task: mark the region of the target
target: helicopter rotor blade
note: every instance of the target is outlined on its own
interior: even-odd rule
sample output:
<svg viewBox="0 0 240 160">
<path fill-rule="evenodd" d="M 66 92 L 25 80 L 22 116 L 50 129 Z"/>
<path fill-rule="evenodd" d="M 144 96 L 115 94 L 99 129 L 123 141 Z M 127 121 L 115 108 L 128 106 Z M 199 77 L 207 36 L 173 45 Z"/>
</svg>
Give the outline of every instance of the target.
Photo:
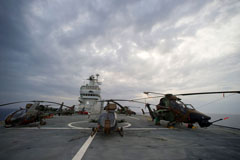
<svg viewBox="0 0 240 160">
<path fill-rule="evenodd" d="M 61 103 L 49 101 L 35 100 L 31 101 L 22 101 L 12 102 L 4 104 L 0 104 L 0 107 L 3 106 L 14 104 L 23 103 L 32 102 L 33 103 L 37 102 L 42 103 L 47 103 L 61 105 Z M 64 107 L 71 108 L 70 106 L 64 105 L 63 104 Z"/>
<path fill-rule="evenodd" d="M 119 103 L 115 101 L 111 101 L 120 107 L 122 109 L 124 109 L 124 107 Z"/>
<path fill-rule="evenodd" d="M 179 96 L 184 96 L 195 95 L 199 95 L 212 94 L 216 94 L 231 93 L 236 93 L 240 94 L 240 91 L 219 91 L 217 92 L 205 92 L 191 93 L 176 94 L 174 95 Z"/>
<path fill-rule="evenodd" d="M 110 99 L 106 100 L 101 100 L 97 102 L 107 102 L 120 101 L 125 102 L 123 101 L 127 102 L 131 102 L 143 104 L 148 104 L 156 106 L 156 104 L 152 104 L 139 101 L 138 101 L 134 99 L 130 100 L 132 99 L 129 100 L 125 99 Z"/>
<path fill-rule="evenodd" d="M 166 94 L 154 92 L 145 92 L 147 91 L 143 92 L 143 93 L 148 95 L 149 93 L 154 94 L 163 95 L 164 96 Z"/>
<path fill-rule="evenodd" d="M 178 96 L 182 96 L 197 95 L 212 94 L 216 94 L 231 93 L 236 93 L 240 94 L 240 91 L 218 91 L 216 92 L 202 92 L 188 93 L 177 94 L 173 94 L 173 95 Z M 155 92 L 144 92 L 144 94 L 150 94 L 148 93 L 155 94 L 159 94 L 164 96 L 168 94 L 157 93 Z M 153 98 L 155 98 L 154 96 Z"/>
<path fill-rule="evenodd" d="M 155 98 L 164 97 L 164 95 L 160 95 L 162 96 L 154 96 L 142 98 L 131 99 L 134 100 L 143 100 Z"/>
<path fill-rule="evenodd" d="M 30 102 L 28 101 L 16 101 L 18 102 L 13 102 L 2 104 L 0 104 L 0 108 L 2 106 L 5 106 L 13 104 L 23 103 Z"/>
</svg>

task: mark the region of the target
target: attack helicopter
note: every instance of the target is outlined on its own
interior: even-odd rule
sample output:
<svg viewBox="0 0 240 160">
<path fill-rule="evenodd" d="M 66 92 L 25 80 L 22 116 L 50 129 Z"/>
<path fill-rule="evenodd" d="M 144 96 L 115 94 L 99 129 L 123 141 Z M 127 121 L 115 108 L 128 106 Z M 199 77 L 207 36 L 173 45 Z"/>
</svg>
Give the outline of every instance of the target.
<svg viewBox="0 0 240 160">
<path fill-rule="evenodd" d="M 70 115 L 74 114 L 75 105 L 72 106 L 72 107 L 64 105 L 63 101 L 62 103 L 57 111 L 57 113 L 59 116 L 62 115 Z M 62 108 L 65 107 L 65 109 Z"/>
<path fill-rule="evenodd" d="M 5 126 L 6 128 L 16 126 L 25 125 L 30 124 L 35 122 L 39 122 L 40 125 L 45 125 L 46 123 L 47 122 L 43 119 L 50 118 L 55 114 L 59 114 L 60 115 L 65 114 L 71 112 L 72 114 L 72 109 L 74 109 L 74 106 L 71 107 L 69 106 L 64 105 L 64 103 L 59 104 L 61 103 L 46 101 L 20 101 L 18 102 L 14 102 L 5 104 L 1 104 L 0 107 L 3 106 L 20 103 L 28 103 L 25 108 L 21 108 L 9 114 L 5 119 Z M 53 108 L 49 108 L 48 105 L 42 105 L 39 103 L 50 103 L 60 105 L 59 109 Z M 62 108 L 63 106 L 68 108 L 68 110 L 63 110 Z"/>
<path fill-rule="evenodd" d="M 126 106 L 122 107 L 121 105 L 121 107 L 117 109 L 117 113 L 119 114 L 123 114 L 131 116 L 132 115 L 136 115 L 136 112 L 132 111 L 130 108 L 130 106 Z"/>
<path fill-rule="evenodd" d="M 110 101 L 120 105 L 120 104 L 115 101 L 125 101 L 145 104 L 146 109 L 147 108 L 152 119 L 156 125 L 160 125 L 160 120 L 165 120 L 169 122 L 167 127 L 172 127 L 177 124 L 186 123 L 188 124 L 188 128 L 194 128 L 193 124 L 198 123 L 200 127 L 208 127 L 213 124 L 217 122 L 226 119 L 220 119 L 210 122 L 208 121 L 212 118 L 211 117 L 205 114 L 200 112 L 194 108 L 191 104 L 186 104 L 183 102 L 181 100 L 178 96 L 202 95 L 209 94 L 219 94 L 232 93 L 236 93 L 240 94 L 240 91 L 221 91 L 217 92 L 200 92 L 196 93 L 172 94 L 165 94 L 153 92 L 144 92 L 144 94 L 156 94 L 161 96 L 155 96 L 144 98 L 132 99 L 128 100 L 124 99 L 113 99 L 108 101 Z M 140 100 L 152 98 L 158 98 L 161 97 L 158 105 L 142 102 Z M 156 109 L 153 109 L 150 107 L 151 105 L 156 106 Z"/>
<path fill-rule="evenodd" d="M 152 110 L 150 106 L 150 104 L 146 104 L 146 108 L 148 108 L 150 116 L 156 125 L 160 125 L 160 120 L 164 120 L 169 121 L 168 126 L 168 127 L 172 127 L 176 124 L 182 123 L 186 123 L 188 124 L 188 128 L 193 128 L 194 126 L 193 125 L 194 123 L 198 123 L 200 127 L 208 127 L 214 123 L 222 120 L 224 119 L 219 119 L 212 122 L 208 121 L 212 118 L 196 110 L 191 104 L 184 104 L 178 96 L 202 95 L 209 94 L 217 94 L 232 93 L 236 93 L 240 94 L 240 91 L 221 91 L 219 92 L 204 92 L 194 93 L 174 94 L 176 95 L 170 94 L 164 94 L 153 92 L 144 92 L 144 94 L 155 94 L 160 95 L 162 96 L 148 97 L 151 98 L 155 98 L 162 97 L 158 105 L 156 105 L 156 110 Z"/>
<path fill-rule="evenodd" d="M 80 115 L 88 115 L 89 114 L 86 110 L 84 106 L 82 109 L 75 113 L 78 113 Z"/>
<path fill-rule="evenodd" d="M 125 121 L 123 120 L 119 120 L 118 121 L 116 112 L 117 106 L 117 105 L 123 108 L 123 106 L 117 102 L 113 100 L 104 100 L 100 102 L 107 102 L 107 104 L 104 108 L 104 109 L 106 112 L 100 114 L 100 115 L 97 122 L 97 127 L 93 127 L 92 130 L 91 136 L 92 136 L 97 132 L 102 131 L 107 135 L 114 131 L 115 131 L 119 132 L 120 136 L 123 136 L 123 127 L 118 127 L 118 123 L 121 123 Z"/>
</svg>

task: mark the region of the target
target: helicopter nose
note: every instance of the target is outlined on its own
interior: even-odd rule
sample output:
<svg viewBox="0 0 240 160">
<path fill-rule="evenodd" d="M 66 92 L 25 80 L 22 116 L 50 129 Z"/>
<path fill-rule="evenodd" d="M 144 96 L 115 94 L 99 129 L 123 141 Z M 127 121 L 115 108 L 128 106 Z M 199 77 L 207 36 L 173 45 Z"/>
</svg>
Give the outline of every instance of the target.
<svg viewBox="0 0 240 160">
<path fill-rule="evenodd" d="M 197 122 L 202 121 L 207 121 L 211 119 L 212 118 L 208 116 L 203 114 L 195 113 L 191 113 L 190 115 L 190 119 L 193 121 Z"/>
<path fill-rule="evenodd" d="M 191 115 L 190 113 L 190 118 L 192 122 L 199 122 L 197 123 L 201 126 L 199 127 L 207 127 L 211 125 L 211 124 L 213 124 L 208 121 L 212 118 L 204 114 L 200 113 L 192 113 Z"/>
<path fill-rule="evenodd" d="M 210 120 L 212 118 L 210 117 L 205 115 L 200 118 L 203 120 Z"/>
</svg>

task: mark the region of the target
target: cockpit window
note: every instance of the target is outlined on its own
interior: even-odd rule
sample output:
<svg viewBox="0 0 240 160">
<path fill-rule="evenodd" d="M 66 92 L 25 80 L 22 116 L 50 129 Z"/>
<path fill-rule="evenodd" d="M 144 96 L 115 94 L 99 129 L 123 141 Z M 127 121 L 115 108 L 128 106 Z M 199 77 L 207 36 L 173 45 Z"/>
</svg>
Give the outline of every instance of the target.
<svg viewBox="0 0 240 160">
<path fill-rule="evenodd" d="M 190 104 L 185 104 L 186 107 L 190 109 L 196 109 Z"/>
<path fill-rule="evenodd" d="M 159 105 L 164 106 L 166 106 L 166 99 L 165 98 L 161 98 L 159 104 Z"/>
<path fill-rule="evenodd" d="M 20 118 L 24 116 L 26 112 L 26 109 L 23 109 L 18 111 L 14 114 L 13 115 L 12 120 L 14 120 L 18 118 Z"/>
<path fill-rule="evenodd" d="M 186 109 L 184 103 L 178 100 L 171 100 L 170 102 L 170 106 L 173 108 L 178 110 L 184 113 L 186 112 Z"/>
</svg>

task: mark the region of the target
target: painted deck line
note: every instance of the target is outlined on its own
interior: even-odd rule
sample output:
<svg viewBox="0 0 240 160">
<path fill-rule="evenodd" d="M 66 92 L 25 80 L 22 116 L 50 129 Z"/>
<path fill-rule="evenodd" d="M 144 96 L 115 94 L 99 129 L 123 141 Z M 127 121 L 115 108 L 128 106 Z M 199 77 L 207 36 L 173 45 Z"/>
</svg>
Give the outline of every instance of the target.
<svg viewBox="0 0 240 160">
<path fill-rule="evenodd" d="M 123 128 L 127 128 L 131 126 L 131 123 L 126 122 L 123 124 L 128 124 L 125 126 L 123 126 Z"/>
<path fill-rule="evenodd" d="M 26 127 L 22 128 L 6 128 L 9 129 L 15 130 L 13 129 L 20 130 L 91 130 L 91 128 L 75 128 L 61 127 L 40 127 L 42 128 L 34 127 Z"/>
<path fill-rule="evenodd" d="M 85 130 L 85 129 L 88 130 L 92 128 L 90 128 L 79 127 L 72 125 L 78 123 L 83 123 L 88 121 L 78 121 L 76 122 L 72 122 L 67 125 L 71 128 Z M 126 122 L 122 123 L 127 125 L 121 127 L 125 128 L 129 127 L 132 125 L 130 123 Z"/>
<path fill-rule="evenodd" d="M 76 127 L 71 128 L 63 127 L 46 127 L 42 128 L 32 127 L 26 127 L 24 128 L 9 128 L 7 129 L 26 130 L 91 130 L 91 128 L 82 128 L 78 127 L 80 128 Z M 126 130 L 161 130 L 174 129 L 178 129 L 176 128 L 126 128 L 131 126 L 131 124 L 130 124 L 127 126 L 123 127 L 125 131 Z"/>
<path fill-rule="evenodd" d="M 140 120 L 140 119 L 135 117 L 127 116 L 128 118 L 137 119 L 135 120 Z"/>
<path fill-rule="evenodd" d="M 127 128 L 123 130 L 128 130 L 126 131 L 131 130 L 166 130 L 177 129 L 175 128 Z"/>
<path fill-rule="evenodd" d="M 72 160 L 81 160 L 83 157 L 85 153 L 90 145 L 96 134 L 92 135 L 94 136 L 89 136 L 89 137 L 85 142 L 77 153 L 73 158 Z"/>
<path fill-rule="evenodd" d="M 73 124 L 80 123 L 85 123 L 89 121 L 75 121 L 77 122 L 72 122 L 68 124 L 69 127 L 73 129 L 77 129 L 86 130 L 92 129 L 91 128 L 87 128 L 79 127 L 74 126 Z"/>
</svg>

